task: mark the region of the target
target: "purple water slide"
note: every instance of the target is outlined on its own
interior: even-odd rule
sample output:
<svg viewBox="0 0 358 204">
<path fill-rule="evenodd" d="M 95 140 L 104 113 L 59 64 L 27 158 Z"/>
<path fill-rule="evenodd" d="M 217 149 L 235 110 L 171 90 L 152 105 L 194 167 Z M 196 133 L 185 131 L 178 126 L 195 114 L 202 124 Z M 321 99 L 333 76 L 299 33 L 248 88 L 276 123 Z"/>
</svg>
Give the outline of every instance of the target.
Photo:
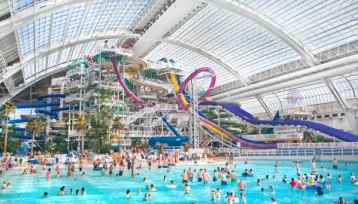
<svg viewBox="0 0 358 204">
<path fill-rule="evenodd" d="M 196 113 L 195 111 L 191 110 L 189 110 L 189 106 L 184 104 L 185 103 L 181 100 L 181 96 L 184 94 L 183 92 L 189 82 L 199 74 L 203 72 L 207 72 L 212 75 L 211 80 L 211 82 L 208 89 L 203 95 L 199 97 L 198 101 L 204 101 L 206 97 L 210 95 L 211 92 L 215 85 L 216 80 L 216 76 L 211 68 L 207 67 L 203 67 L 196 70 L 188 76 L 180 86 L 176 97 L 180 107 L 193 114 L 200 120 L 204 123 L 218 130 L 236 141 L 237 141 L 247 146 L 255 148 L 268 149 L 277 148 L 277 144 L 276 143 L 262 142 L 255 141 L 243 138 L 236 135 L 230 132 L 229 132 L 212 122 Z"/>
<path fill-rule="evenodd" d="M 225 109 L 237 116 L 248 122 L 252 124 L 256 124 L 273 125 L 271 126 L 280 125 L 293 125 L 297 126 L 298 125 L 303 126 L 319 131 L 323 133 L 337 138 L 346 141 L 354 142 L 358 142 L 358 137 L 348 132 L 341 130 L 322 124 L 316 122 L 301 120 L 293 120 L 289 119 L 279 120 L 261 120 L 257 119 L 252 115 L 246 111 L 242 109 L 236 104 L 225 102 L 203 101 L 200 105 L 209 105 L 220 106 Z"/>
<path fill-rule="evenodd" d="M 148 103 L 139 97 L 134 94 L 125 84 L 122 79 L 118 69 L 118 64 L 115 59 L 114 54 L 113 52 L 109 52 L 109 55 L 111 59 L 111 61 L 113 65 L 117 78 L 118 81 L 124 90 L 126 94 L 130 96 L 136 103 L 138 103 L 147 107 L 149 107 L 153 106 L 152 104 Z"/>
</svg>

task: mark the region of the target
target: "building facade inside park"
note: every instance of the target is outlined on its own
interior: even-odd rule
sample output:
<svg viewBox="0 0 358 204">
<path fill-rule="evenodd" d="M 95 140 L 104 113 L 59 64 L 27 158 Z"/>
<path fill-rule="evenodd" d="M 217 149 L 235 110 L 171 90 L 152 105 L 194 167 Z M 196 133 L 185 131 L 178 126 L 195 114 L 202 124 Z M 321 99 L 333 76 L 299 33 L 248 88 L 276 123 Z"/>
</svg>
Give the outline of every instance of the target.
<svg viewBox="0 0 358 204">
<path fill-rule="evenodd" d="M 32 156 L 36 153 L 63 154 L 71 152 L 76 155 L 117 152 L 135 147 L 153 151 L 184 152 L 206 153 L 219 150 L 227 158 L 264 157 L 279 157 L 287 159 L 295 157 L 318 158 L 345 156 L 350 160 L 358 154 L 358 1 L 344 0 L 332 1 L 206 0 L 0 0 L 0 73 L 1 151 L 4 158 L 7 153 L 14 155 Z M 41 126 L 36 130 L 36 120 Z"/>
</svg>

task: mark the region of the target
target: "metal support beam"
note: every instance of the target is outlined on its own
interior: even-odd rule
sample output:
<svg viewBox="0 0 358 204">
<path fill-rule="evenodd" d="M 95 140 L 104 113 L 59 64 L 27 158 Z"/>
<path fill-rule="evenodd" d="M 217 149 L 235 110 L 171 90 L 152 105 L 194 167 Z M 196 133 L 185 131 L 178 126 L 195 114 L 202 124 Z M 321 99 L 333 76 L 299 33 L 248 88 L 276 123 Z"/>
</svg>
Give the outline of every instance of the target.
<svg viewBox="0 0 358 204">
<path fill-rule="evenodd" d="M 257 95 L 256 98 L 259 102 L 266 112 L 268 114 L 269 118 L 273 118 L 274 117 L 272 112 L 268 105 L 265 103 L 261 96 L 262 95 Z"/>
<path fill-rule="evenodd" d="M 242 99 L 283 89 L 289 87 L 319 80 L 326 78 L 332 77 L 358 70 L 358 54 L 346 57 L 340 59 L 315 66 L 284 75 L 246 86 L 247 87 L 238 88 L 234 90 L 219 94 L 211 97 L 212 100 L 235 100 Z"/>
<path fill-rule="evenodd" d="M 329 78 L 325 78 L 324 81 L 326 85 L 329 89 L 330 91 L 333 95 L 343 110 L 348 110 L 350 108 L 346 101 L 342 96 L 335 83 Z"/>
<path fill-rule="evenodd" d="M 221 59 L 217 57 L 216 57 L 212 54 L 211 54 L 207 51 L 205 51 L 199 48 L 193 46 L 187 43 L 186 43 L 176 40 L 163 39 L 162 42 L 164 42 L 184 48 L 188 49 L 211 60 L 217 64 L 221 66 L 227 71 L 231 74 L 237 79 L 244 85 L 246 86 L 249 83 L 246 77 L 245 77 L 239 72 L 233 68 L 234 67 L 227 63 L 226 63 Z"/>
<path fill-rule="evenodd" d="M 321 63 L 306 47 L 293 36 L 289 33 L 281 26 L 269 18 L 244 5 L 232 0 L 200 0 L 206 2 L 221 8 L 232 12 L 236 14 L 246 18 L 252 21 L 261 26 L 276 36 L 284 42 L 299 54 L 309 66 L 313 66 Z"/>
</svg>

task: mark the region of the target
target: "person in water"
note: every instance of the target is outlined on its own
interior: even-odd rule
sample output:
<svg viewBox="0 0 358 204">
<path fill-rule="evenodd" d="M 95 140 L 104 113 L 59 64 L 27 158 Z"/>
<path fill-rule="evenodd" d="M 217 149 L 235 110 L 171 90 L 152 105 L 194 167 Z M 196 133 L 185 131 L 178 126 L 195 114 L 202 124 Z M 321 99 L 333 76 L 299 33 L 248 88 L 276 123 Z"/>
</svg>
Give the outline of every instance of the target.
<svg viewBox="0 0 358 204">
<path fill-rule="evenodd" d="M 237 186 L 240 191 L 244 191 L 246 188 L 246 184 L 241 178 L 240 180 L 237 185 Z"/>
<path fill-rule="evenodd" d="M 57 193 L 61 196 L 65 195 L 65 186 L 62 186 L 60 189 L 59 193 Z"/>
<path fill-rule="evenodd" d="M 125 198 L 129 199 L 131 197 L 130 190 L 131 189 L 127 189 L 126 193 L 125 194 Z"/>
<path fill-rule="evenodd" d="M 190 186 L 187 184 L 185 184 L 184 189 L 184 194 L 189 194 L 191 190 Z"/>
<path fill-rule="evenodd" d="M 47 180 L 49 181 L 51 179 L 52 175 L 51 168 L 49 168 L 46 174 Z"/>
<path fill-rule="evenodd" d="M 271 204 L 279 204 L 275 201 L 277 200 L 273 197 L 271 197 Z"/>
<path fill-rule="evenodd" d="M 47 198 L 48 196 L 48 192 L 44 192 L 43 198 Z"/>
<path fill-rule="evenodd" d="M 178 186 L 176 184 L 172 179 L 168 185 L 170 187 L 175 188 Z"/>
<path fill-rule="evenodd" d="M 83 186 L 81 189 L 81 195 L 86 195 L 87 194 L 85 188 Z"/>
<path fill-rule="evenodd" d="M 316 189 L 316 193 L 318 196 L 322 196 L 324 194 L 323 189 L 321 186 L 318 186 Z"/>
</svg>

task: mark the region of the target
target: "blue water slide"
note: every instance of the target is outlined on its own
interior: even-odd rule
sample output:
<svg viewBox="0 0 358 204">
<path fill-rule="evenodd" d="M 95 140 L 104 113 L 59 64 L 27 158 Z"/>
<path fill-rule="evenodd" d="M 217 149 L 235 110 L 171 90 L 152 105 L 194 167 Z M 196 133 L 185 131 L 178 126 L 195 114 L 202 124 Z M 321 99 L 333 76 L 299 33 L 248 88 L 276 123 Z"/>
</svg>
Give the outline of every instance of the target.
<svg viewBox="0 0 358 204">
<path fill-rule="evenodd" d="M 261 124 L 274 126 L 279 125 L 293 125 L 297 126 L 298 125 L 313 129 L 323 133 L 337 138 L 346 141 L 354 142 L 358 142 L 358 136 L 352 134 L 348 132 L 331 127 L 320 123 L 310 121 L 300 120 L 283 119 L 275 120 L 262 120 L 256 119 L 253 115 L 242 109 L 236 104 L 225 102 L 203 101 L 205 102 L 201 102 L 201 105 L 213 105 L 220 106 L 229 111 L 235 115 L 248 122 L 252 124 L 259 125 Z"/>
<path fill-rule="evenodd" d="M 162 112 L 159 112 L 159 114 L 161 118 L 166 125 L 170 130 L 172 132 L 176 135 L 174 136 L 183 136 L 175 129 L 177 128 L 175 128 L 171 125 L 167 119 L 163 114 Z"/>
<path fill-rule="evenodd" d="M 179 146 L 183 144 L 184 142 L 188 142 L 189 139 L 188 136 L 184 136 L 179 133 L 176 129 L 176 128 L 172 126 L 162 112 L 159 112 L 160 117 L 169 129 L 169 130 L 175 134 L 175 137 L 171 136 L 153 136 L 149 139 L 148 144 L 151 146 L 155 146 L 157 142 L 158 143 L 165 143 L 169 145 L 170 146 Z"/>
<path fill-rule="evenodd" d="M 41 95 L 37 97 L 37 100 L 40 101 L 47 98 L 65 98 L 66 96 L 66 94 L 47 94 L 45 95 Z"/>
<path fill-rule="evenodd" d="M 19 134 L 11 134 L 10 136 L 14 138 L 22 139 L 27 140 L 32 140 L 32 136 L 31 135 Z M 34 138 L 36 139 L 34 140 L 43 140 L 46 138 L 43 136 L 39 136 Z M 0 134 L 2 134 L 1 132 Z"/>
<path fill-rule="evenodd" d="M 261 131 L 262 134 L 273 134 L 274 129 L 273 127 L 269 127 L 267 128 L 263 128 Z M 280 115 L 278 111 L 277 111 L 273 119 L 273 121 L 276 121 L 280 119 Z"/>
<path fill-rule="evenodd" d="M 31 119 L 25 118 L 21 119 L 14 119 L 7 121 L 10 123 L 22 123 L 27 122 Z"/>
<path fill-rule="evenodd" d="M 46 107 L 50 106 L 50 107 L 54 106 L 58 106 L 61 104 L 58 102 L 44 102 L 46 101 L 38 103 L 24 104 L 14 104 L 14 105 L 17 109 L 30 108 L 37 108 Z"/>
</svg>

